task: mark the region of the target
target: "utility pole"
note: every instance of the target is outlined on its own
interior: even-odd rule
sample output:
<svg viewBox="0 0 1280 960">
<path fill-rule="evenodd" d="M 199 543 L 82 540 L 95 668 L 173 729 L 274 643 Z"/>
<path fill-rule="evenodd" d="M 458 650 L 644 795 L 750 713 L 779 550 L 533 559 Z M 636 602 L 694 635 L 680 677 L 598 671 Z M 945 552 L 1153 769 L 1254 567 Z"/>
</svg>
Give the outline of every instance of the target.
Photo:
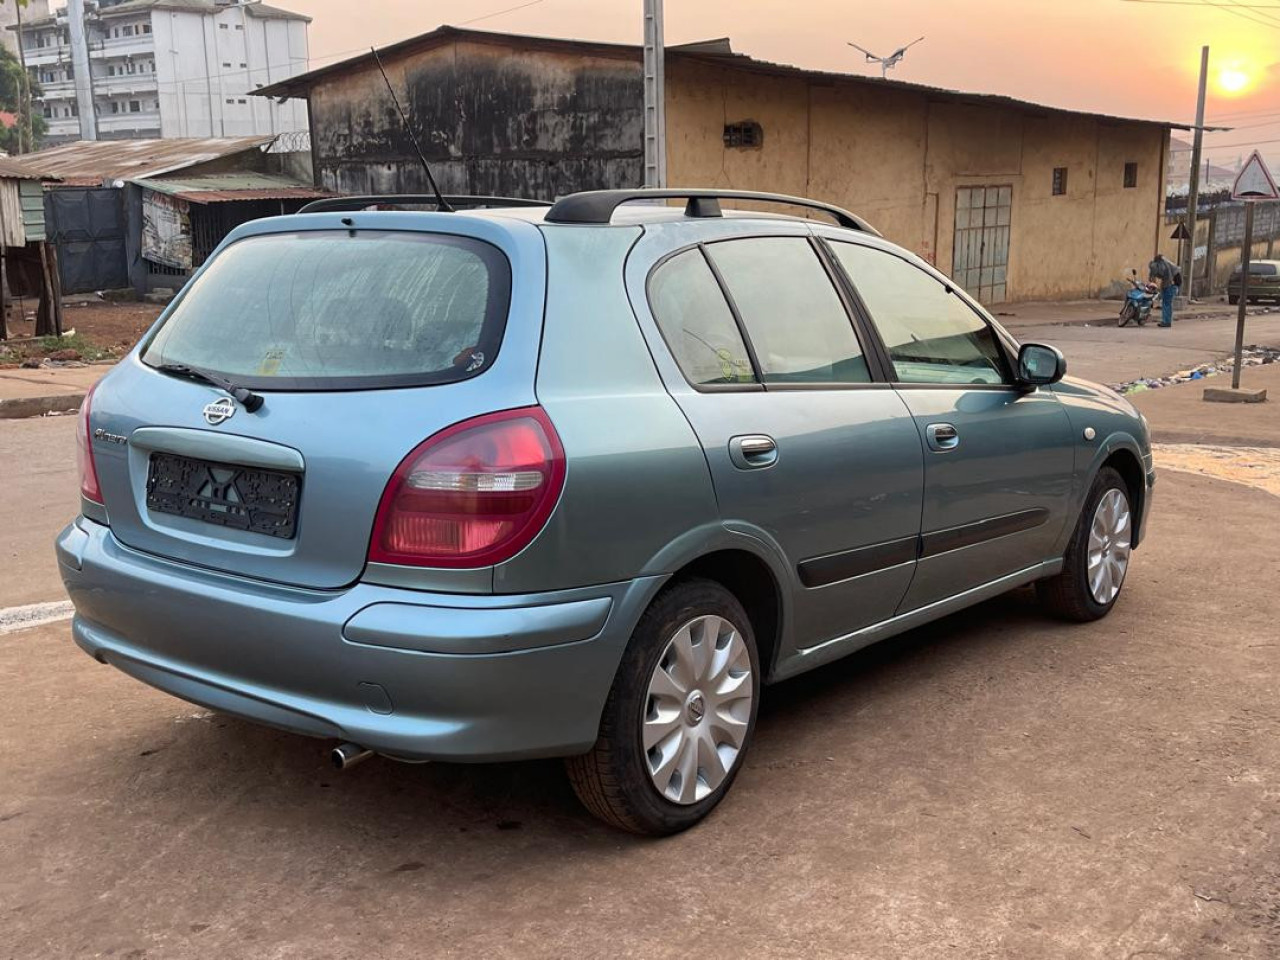
<svg viewBox="0 0 1280 960">
<path fill-rule="evenodd" d="M 90 81 L 90 61 L 87 40 L 84 0 L 68 0 L 67 11 L 72 58 L 80 134 L 81 140 L 97 140 L 96 119 Z"/>
<path fill-rule="evenodd" d="M 1209 55 L 1209 46 L 1202 47 L 1196 119 L 1191 163 L 1188 202 L 1188 229 L 1191 235 L 1191 239 L 1182 272 L 1186 283 L 1186 300 L 1190 301 L 1194 288 L 1194 276 L 1196 223 L 1198 210 L 1200 165 L 1203 143 L 1204 121 Z"/>
<path fill-rule="evenodd" d="M 663 11 L 663 0 L 644 0 L 644 186 L 658 188 L 667 186 L 665 108 L 665 65 Z"/>
</svg>

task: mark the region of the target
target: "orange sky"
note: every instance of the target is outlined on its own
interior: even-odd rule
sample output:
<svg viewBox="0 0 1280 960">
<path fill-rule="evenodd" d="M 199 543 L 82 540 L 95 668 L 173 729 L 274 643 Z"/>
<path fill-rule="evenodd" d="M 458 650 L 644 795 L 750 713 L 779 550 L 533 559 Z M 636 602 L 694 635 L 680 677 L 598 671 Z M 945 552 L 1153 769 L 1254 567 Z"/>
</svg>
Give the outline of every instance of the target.
<svg viewBox="0 0 1280 960">
<path fill-rule="evenodd" d="M 1200 45 L 1211 46 L 1211 78 L 1208 119 L 1239 128 L 1208 139 L 1212 161 L 1230 165 L 1250 148 L 1236 144 L 1280 139 L 1280 0 L 1188 0 L 1170 5 L 1124 0 L 702 0 L 666 0 L 667 43 L 730 35 L 735 49 L 757 57 L 821 69 L 872 72 L 860 54 L 845 45 L 849 39 L 881 54 L 924 34 L 891 77 L 968 91 L 1001 93 L 1044 103 L 1117 114 L 1187 122 L 1193 119 Z M 540 0 L 522 9 L 486 17 L 530 0 L 275 0 L 278 4 L 314 16 L 310 34 L 314 67 L 376 44 L 384 44 L 449 23 L 457 26 L 481 16 L 474 28 L 622 42 L 640 41 L 642 0 Z M 1218 78 L 1248 88 L 1230 96 Z M 1271 157 L 1280 156 L 1280 142 L 1260 147 Z"/>
</svg>

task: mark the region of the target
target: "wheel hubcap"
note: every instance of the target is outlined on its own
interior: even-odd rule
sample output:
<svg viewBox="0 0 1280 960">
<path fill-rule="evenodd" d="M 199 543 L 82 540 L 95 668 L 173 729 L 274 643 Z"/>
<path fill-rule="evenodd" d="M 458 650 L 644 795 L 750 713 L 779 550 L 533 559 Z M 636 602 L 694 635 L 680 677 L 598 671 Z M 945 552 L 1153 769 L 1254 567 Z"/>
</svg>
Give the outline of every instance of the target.
<svg viewBox="0 0 1280 960">
<path fill-rule="evenodd" d="M 1126 574 L 1131 552 L 1131 515 L 1127 499 L 1121 491 L 1113 488 L 1103 496 L 1096 508 L 1091 525 L 1088 549 L 1088 577 L 1090 590 L 1094 600 L 1100 604 L 1108 604 L 1114 600 L 1120 590 Z"/>
<path fill-rule="evenodd" d="M 643 724 L 642 741 L 650 777 L 656 789 L 670 801 L 692 805 L 715 791 L 737 764 L 750 720 L 754 694 L 750 655 L 737 627 L 719 616 L 703 616 L 679 628 L 670 639 L 650 678 Z"/>
</svg>

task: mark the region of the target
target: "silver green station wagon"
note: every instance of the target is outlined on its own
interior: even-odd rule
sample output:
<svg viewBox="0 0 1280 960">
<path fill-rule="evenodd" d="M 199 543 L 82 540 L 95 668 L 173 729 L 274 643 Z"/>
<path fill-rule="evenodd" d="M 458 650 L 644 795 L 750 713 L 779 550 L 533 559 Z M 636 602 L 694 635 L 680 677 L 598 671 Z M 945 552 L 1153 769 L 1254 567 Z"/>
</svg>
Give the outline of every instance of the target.
<svg viewBox="0 0 1280 960">
<path fill-rule="evenodd" d="M 1034 583 L 1048 611 L 1081 622 L 1105 616 L 1116 602 L 1148 515 L 1154 478 L 1146 422 L 1111 390 L 1066 377 L 1063 355 L 1048 345 L 1020 344 L 955 284 L 848 212 L 799 198 L 710 190 L 582 192 L 550 204 L 453 197 L 453 209 L 423 209 L 425 198 L 345 198 L 236 228 L 141 342 L 86 399 L 80 420 L 81 514 L 57 537 L 57 557 L 75 609 L 74 640 L 93 658 L 192 703 L 296 733 L 339 741 L 333 762 L 345 767 L 375 753 L 394 759 L 472 762 L 562 756 L 577 794 L 594 814 L 628 831 L 664 835 L 692 826 L 721 802 L 745 760 L 764 687 L 1011 589 Z M 721 199 L 790 205 L 808 217 L 722 210 Z"/>
</svg>

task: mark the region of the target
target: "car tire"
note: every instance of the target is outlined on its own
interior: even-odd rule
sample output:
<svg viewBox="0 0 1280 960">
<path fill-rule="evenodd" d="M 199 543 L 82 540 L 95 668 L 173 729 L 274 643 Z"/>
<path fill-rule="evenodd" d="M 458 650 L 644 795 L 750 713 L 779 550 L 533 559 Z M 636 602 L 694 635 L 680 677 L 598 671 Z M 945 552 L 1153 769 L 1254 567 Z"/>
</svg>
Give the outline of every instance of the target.
<svg viewBox="0 0 1280 960">
<path fill-rule="evenodd" d="M 1106 616 L 1114 606 L 1120 594 L 1131 557 L 1134 514 L 1128 487 L 1118 471 L 1105 466 L 1095 478 L 1065 554 L 1063 570 L 1058 575 L 1036 582 L 1038 598 L 1047 611 L 1060 618 L 1077 622 L 1090 622 Z"/>
<path fill-rule="evenodd" d="M 761 681 L 758 653 L 750 621 L 736 597 L 717 582 L 690 578 L 663 590 L 640 619 L 627 646 L 604 709 L 596 743 L 588 753 L 564 760 L 568 776 L 578 797 L 592 814 L 609 824 L 634 833 L 659 836 L 682 832 L 707 816 L 726 795 L 741 767 L 755 729 Z"/>
<path fill-rule="evenodd" d="M 1239 297 L 1233 295 L 1228 297 L 1229 305 L 1238 305 L 1239 301 Z"/>
</svg>

